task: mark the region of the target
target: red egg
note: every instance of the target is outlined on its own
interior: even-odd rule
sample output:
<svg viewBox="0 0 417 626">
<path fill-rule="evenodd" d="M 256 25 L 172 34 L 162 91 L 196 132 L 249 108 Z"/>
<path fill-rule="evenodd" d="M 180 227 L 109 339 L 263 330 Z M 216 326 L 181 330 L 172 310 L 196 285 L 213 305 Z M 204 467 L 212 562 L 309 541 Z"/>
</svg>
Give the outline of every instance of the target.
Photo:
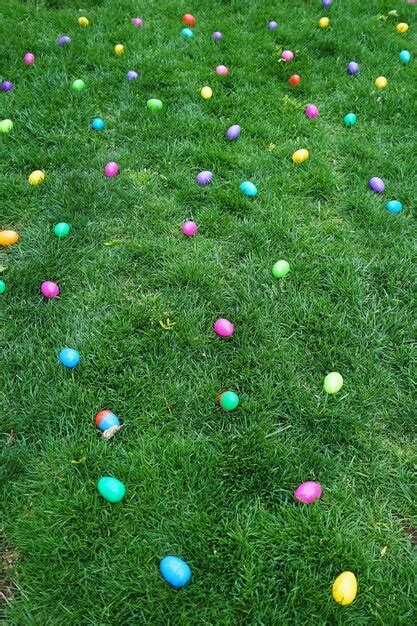
<svg viewBox="0 0 417 626">
<path fill-rule="evenodd" d="M 298 85 L 301 81 L 300 75 L 294 74 L 288 79 L 289 84 L 293 86 L 294 86 Z"/>
<path fill-rule="evenodd" d="M 188 26 L 195 26 L 196 22 L 196 18 L 192 15 L 187 13 L 182 16 L 182 23 Z"/>
</svg>

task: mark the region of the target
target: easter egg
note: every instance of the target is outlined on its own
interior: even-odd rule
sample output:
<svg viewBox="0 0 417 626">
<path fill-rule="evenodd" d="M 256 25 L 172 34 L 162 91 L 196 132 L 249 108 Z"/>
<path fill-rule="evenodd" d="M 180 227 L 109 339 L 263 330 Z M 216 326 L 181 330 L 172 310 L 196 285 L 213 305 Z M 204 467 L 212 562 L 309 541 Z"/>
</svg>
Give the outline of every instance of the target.
<svg viewBox="0 0 417 626">
<path fill-rule="evenodd" d="M 338 576 L 335 580 L 332 587 L 332 594 L 334 601 L 343 606 L 351 604 L 354 600 L 357 594 L 357 580 L 354 574 L 349 571 L 345 571 Z"/>
<path fill-rule="evenodd" d="M 409 27 L 407 23 L 402 22 L 397 24 L 396 27 L 397 32 L 402 33 L 404 33 L 408 31 Z"/>
<path fill-rule="evenodd" d="M 308 150 L 304 149 L 299 149 L 293 153 L 292 158 L 293 162 L 297 164 L 300 164 L 304 162 L 309 158 L 309 154 Z"/>
<path fill-rule="evenodd" d="M 372 177 L 369 181 L 369 188 L 376 193 L 380 193 L 384 191 L 385 187 L 384 181 L 381 178 L 377 177 Z"/>
<path fill-rule="evenodd" d="M 273 21 L 269 21 L 267 25 L 268 29 L 272 31 L 276 30 L 278 28 L 278 24 L 277 22 L 272 20 Z"/>
<path fill-rule="evenodd" d="M 40 287 L 40 291 L 43 296 L 48 299 L 51 299 L 56 297 L 59 295 L 60 291 L 58 284 L 52 281 L 45 281 L 41 283 Z"/>
<path fill-rule="evenodd" d="M 381 76 L 375 80 L 375 85 L 378 89 L 382 89 L 387 87 L 388 83 L 387 79 L 385 77 Z"/>
<path fill-rule="evenodd" d="M 234 140 L 238 138 L 240 134 L 241 130 L 240 126 L 238 125 L 233 125 L 227 129 L 226 133 L 226 137 L 230 140 Z"/>
<path fill-rule="evenodd" d="M 229 71 L 227 67 L 223 65 L 218 65 L 215 70 L 217 75 L 226 76 L 228 75 Z"/>
<path fill-rule="evenodd" d="M 98 491 L 103 498 L 109 502 L 114 503 L 121 501 L 124 498 L 126 491 L 125 485 L 119 480 L 113 477 L 104 476 L 99 479 L 97 483 L 97 487 Z"/>
<path fill-rule="evenodd" d="M 82 16 L 78 18 L 78 23 L 80 26 L 87 27 L 89 26 L 89 22 L 88 18 Z"/>
<path fill-rule="evenodd" d="M 25 65 L 32 65 L 35 63 L 36 59 L 35 55 L 34 54 L 30 52 L 26 52 L 23 57 L 23 61 Z"/>
<path fill-rule="evenodd" d="M 243 181 L 240 185 L 240 190 L 248 197 L 253 197 L 257 195 L 257 187 L 250 181 Z"/>
<path fill-rule="evenodd" d="M 194 221 L 190 220 L 187 220 L 182 224 L 181 229 L 182 233 L 187 236 L 189 237 L 193 236 L 197 233 L 198 229 L 198 225 Z"/>
<path fill-rule="evenodd" d="M 125 51 L 124 46 L 125 45 L 120 44 L 116 44 L 114 48 L 114 51 L 117 56 L 119 56 L 123 55 Z"/>
<path fill-rule="evenodd" d="M 198 173 L 196 177 L 196 182 L 200 185 L 207 185 L 211 182 L 213 177 L 213 173 L 210 171 L 203 171 L 199 173 Z"/>
<path fill-rule="evenodd" d="M 214 322 L 213 326 L 214 332 L 218 335 L 222 337 L 229 337 L 233 335 L 234 331 L 234 325 L 230 321 L 225 318 L 219 318 Z"/>
<path fill-rule="evenodd" d="M 239 396 L 235 392 L 231 391 L 226 391 L 221 393 L 219 397 L 219 403 L 222 409 L 226 411 L 233 411 L 238 407 L 239 403 Z"/>
<path fill-rule="evenodd" d="M 290 85 L 295 86 L 297 86 L 301 81 L 301 79 L 299 75 L 297 74 L 293 74 L 293 75 L 289 77 L 288 81 Z"/>
<path fill-rule="evenodd" d="M 64 238 L 70 233 L 71 227 L 69 223 L 63 222 L 59 222 L 53 227 L 53 231 L 55 235 L 59 238 Z"/>
<path fill-rule="evenodd" d="M 29 184 L 33 186 L 35 186 L 42 183 L 45 179 L 45 174 L 43 171 L 39 170 L 35 170 L 29 175 L 28 180 Z"/>
<path fill-rule="evenodd" d="M 191 29 L 187 28 L 183 28 L 181 31 L 181 35 L 186 38 L 190 39 L 193 37 L 193 33 Z"/>
<path fill-rule="evenodd" d="M 212 37 L 215 41 L 219 41 L 223 38 L 223 34 L 219 31 L 215 31 L 214 33 L 213 31 Z"/>
<path fill-rule="evenodd" d="M 5 119 L 0 122 L 0 133 L 6 134 L 10 132 L 13 128 L 13 122 L 9 119 Z"/>
<path fill-rule="evenodd" d="M 399 59 L 403 64 L 407 64 L 409 63 L 411 59 L 411 55 L 409 51 L 405 50 L 402 50 L 399 54 Z"/>
<path fill-rule="evenodd" d="M 353 75 L 358 73 L 359 71 L 359 65 L 357 62 L 353 61 L 350 61 L 347 66 L 347 70 L 348 74 Z"/>
<path fill-rule="evenodd" d="M 321 19 L 320 17 L 319 24 L 320 28 L 325 29 L 329 27 L 330 23 L 330 19 L 327 17 L 322 17 Z"/>
<path fill-rule="evenodd" d="M 104 129 L 105 127 L 105 121 L 100 118 L 94 118 L 91 123 L 91 127 L 95 130 L 99 131 Z"/>
<path fill-rule="evenodd" d="M 116 426 L 120 426 L 120 421 L 118 417 L 112 412 L 108 410 L 102 410 L 96 415 L 95 419 L 95 423 L 97 427 L 103 432 L 107 430 Z"/>
<path fill-rule="evenodd" d="M 84 90 L 85 86 L 85 85 L 84 81 L 80 79 L 76 79 L 73 83 L 72 85 L 72 89 L 76 92 L 80 92 Z"/>
<path fill-rule="evenodd" d="M 134 80 L 138 79 L 138 75 L 136 71 L 131 70 L 129 71 L 128 71 L 126 76 L 128 80 Z"/>
<path fill-rule="evenodd" d="M 278 278 L 282 278 L 286 276 L 289 272 L 290 271 L 290 267 L 289 263 L 285 260 L 279 260 L 273 265 L 272 272 L 273 276 Z"/>
<path fill-rule="evenodd" d="M 58 45 L 63 46 L 71 44 L 71 38 L 68 36 L 62 36 L 58 38 L 56 42 Z"/>
<path fill-rule="evenodd" d="M 10 81 L 5 80 L 7 81 L 2 81 L 0 84 L 0 89 L 5 92 L 9 92 L 13 90 L 14 86 L 14 84 Z"/>
<path fill-rule="evenodd" d="M 104 174 L 108 177 L 114 177 L 118 175 L 120 170 L 119 165 L 115 162 L 109 162 L 105 165 L 104 170 Z"/>
<path fill-rule="evenodd" d="M 132 18 L 131 22 L 134 26 L 139 27 L 143 27 L 143 21 L 141 18 L 137 17 L 134 17 L 136 18 Z"/>
<path fill-rule="evenodd" d="M 4 247 L 12 245 L 18 242 L 19 238 L 19 234 L 15 231 L 11 230 L 0 230 L 0 246 Z"/>
<path fill-rule="evenodd" d="M 284 50 L 281 54 L 281 60 L 285 61 L 286 62 L 292 61 L 294 58 L 294 54 L 292 51 L 288 50 Z"/>
<path fill-rule="evenodd" d="M 313 104 L 309 103 L 306 107 L 305 112 L 305 114 L 308 118 L 313 119 L 319 116 L 319 110 L 317 106 Z"/>
<path fill-rule="evenodd" d="M 396 214 L 401 212 L 403 208 L 403 206 L 401 202 L 397 200 L 390 200 L 385 205 L 387 210 L 391 213 L 392 213 Z"/>
<path fill-rule="evenodd" d="M 203 99 L 209 99 L 211 98 L 213 94 L 212 90 L 209 86 L 205 86 L 201 89 L 200 93 Z"/>
<path fill-rule="evenodd" d="M 343 382 L 343 378 L 340 373 L 336 372 L 330 372 L 325 377 L 323 386 L 326 393 L 330 394 L 334 394 L 338 392 L 342 388 Z"/>
<path fill-rule="evenodd" d="M 322 489 L 319 483 L 312 481 L 308 481 L 301 484 L 295 489 L 294 494 L 295 499 L 299 502 L 303 503 L 310 504 L 321 497 L 322 493 Z"/>
<path fill-rule="evenodd" d="M 79 364 L 80 360 L 80 356 L 78 352 L 74 349 L 70 348 L 63 348 L 59 353 L 59 360 L 62 365 L 70 369 L 74 368 Z"/>
<path fill-rule="evenodd" d="M 324 8 L 328 8 L 332 4 L 332 0 L 322 0 L 322 4 Z"/>
<path fill-rule="evenodd" d="M 0 295 L 4 294 L 7 288 L 5 281 L 1 280 L 0 281 Z"/>
<path fill-rule="evenodd" d="M 353 113 L 349 113 L 345 115 L 343 119 L 345 126 L 350 127 L 354 126 L 356 124 L 357 120 L 357 116 Z"/>
<path fill-rule="evenodd" d="M 182 23 L 188 26 L 195 26 L 197 21 L 195 17 L 192 15 L 187 13 L 183 15 L 181 19 Z"/>
<path fill-rule="evenodd" d="M 146 105 L 149 110 L 154 111 L 159 111 L 161 110 L 163 106 L 162 101 L 158 99 L 152 98 L 147 101 Z"/>
<path fill-rule="evenodd" d="M 189 565 L 184 561 L 178 557 L 169 555 L 163 558 L 160 563 L 160 572 L 165 581 L 175 588 L 179 589 L 188 584 L 192 574 Z"/>
</svg>

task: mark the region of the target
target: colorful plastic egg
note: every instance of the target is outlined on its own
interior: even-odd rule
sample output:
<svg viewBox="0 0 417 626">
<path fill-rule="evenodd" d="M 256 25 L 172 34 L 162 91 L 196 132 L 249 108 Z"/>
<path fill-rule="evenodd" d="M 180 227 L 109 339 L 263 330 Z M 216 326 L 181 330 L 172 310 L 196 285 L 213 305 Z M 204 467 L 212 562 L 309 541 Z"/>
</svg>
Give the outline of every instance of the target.
<svg viewBox="0 0 417 626">
<path fill-rule="evenodd" d="M 200 185 L 207 185 L 211 182 L 213 177 L 213 173 L 210 171 L 203 171 L 199 173 L 198 173 L 196 177 L 196 182 Z"/>
<path fill-rule="evenodd" d="M 388 83 L 387 79 L 385 77 L 381 76 L 375 80 L 375 85 L 378 89 L 382 89 L 387 87 Z"/>
<path fill-rule="evenodd" d="M 330 19 L 327 17 L 322 17 L 321 19 L 320 17 L 319 24 L 320 28 L 325 29 L 329 27 L 330 23 Z"/>
<path fill-rule="evenodd" d="M 138 79 L 138 75 L 136 71 L 131 70 L 129 71 L 128 71 L 126 76 L 129 81 Z"/>
<path fill-rule="evenodd" d="M 299 502 L 303 503 L 310 504 L 321 497 L 322 493 L 322 489 L 319 483 L 312 481 L 308 481 L 301 484 L 295 489 L 294 494 L 295 499 Z"/>
<path fill-rule="evenodd" d="M 214 332 L 218 335 L 222 337 L 229 337 L 233 335 L 234 331 L 234 325 L 230 321 L 225 318 L 219 318 L 214 322 L 213 326 Z"/>
<path fill-rule="evenodd" d="M 212 38 L 216 41 L 221 41 L 219 40 L 223 39 L 223 34 L 219 31 L 215 31 L 214 33 L 213 31 Z"/>
<path fill-rule="evenodd" d="M 188 564 L 178 557 L 169 555 L 163 558 L 160 563 L 160 572 L 163 578 L 172 586 L 177 589 L 183 588 L 190 580 L 192 573 Z"/>
<path fill-rule="evenodd" d="M 13 90 L 14 86 L 14 84 L 10 81 L 9 81 L 5 80 L 7 81 L 2 81 L 0 84 L 0 90 L 4 91 L 5 92 L 9 92 Z"/>
<path fill-rule="evenodd" d="M 272 20 L 273 21 L 269 21 L 267 25 L 268 29 L 272 31 L 276 30 L 278 27 L 278 23 L 276 21 Z"/>
<path fill-rule="evenodd" d="M 56 43 L 61 46 L 67 45 L 71 44 L 71 38 L 68 36 L 62 36 L 57 39 Z"/>
<path fill-rule="evenodd" d="M 191 39 L 193 36 L 193 32 L 191 29 L 187 28 L 183 28 L 180 32 L 181 35 L 186 38 Z"/>
<path fill-rule="evenodd" d="M 78 23 L 80 26 L 87 27 L 89 26 L 89 19 L 84 16 L 80 16 L 78 19 Z"/>
<path fill-rule="evenodd" d="M 85 86 L 85 85 L 84 81 L 80 79 L 76 79 L 73 83 L 72 85 L 72 89 L 76 92 L 80 92 L 84 90 Z"/>
<path fill-rule="evenodd" d="M 240 185 L 239 187 L 242 192 L 248 197 L 253 197 L 257 195 L 257 187 L 250 181 L 243 181 Z"/>
<path fill-rule="evenodd" d="M 385 190 L 385 186 L 384 182 L 381 178 L 377 177 L 372 177 L 369 181 L 369 188 L 376 193 L 380 193 L 384 191 Z"/>
<path fill-rule="evenodd" d="M 19 235 L 16 231 L 10 230 L 0 230 L 0 246 L 5 247 L 12 245 L 13 245 L 19 241 Z"/>
<path fill-rule="evenodd" d="M 48 299 L 52 299 L 56 297 L 60 294 L 60 289 L 57 283 L 56 283 L 52 281 L 45 281 L 41 283 L 40 287 L 40 291 L 43 296 Z"/>
<path fill-rule="evenodd" d="M 42 183 L 45 179 L 45 174 L 43 171 L 39 170 L 35 170 L 29 175 L 28 180 L 29 184 L 33 186 L 35 186 Z"/>
<path fill-rule="evenodd" d="M 227 129 L 226 133 L 226 137 L 230 140 L 234 140 L 238 138 L 240 134 L 241 130 L 240 126 L 238 125 L 233 125 Z"/>
<path fill-rule="evenodd" d="M 104 129 L 105 127 L 105 121 L 100 118 L 94 118 L 91 123 L 91 127 L 95 130 L 99 131 Z"/>
<path fill-rule="evenodd" d="M 109 410 L 102 410 L 96 415 L 95 419 L 95 423 L 96 427 L 100 429 L 103 432 L 107 430 L 116 426 L 120 426 L 120 421 L 118 417 L 114 413 Z"/>
<path fill-rule="evenodd" d="M 293 162 L 297 164 L 300 164 L 304 162 L 309 159 L 309 154 L 308 150 L 304 149 L 299 149 L 293 153 L 292 158 Z"/>
<path fill-rule="evenodd" d="M 392 213 L 396 214 L 401 212 L 403 208 L 403 207 L 402 203 L 398 200 L 390 200 L 385 205 L 387 210 L 391 213 Z"/>
<path fill-rule="evenodd" d="M 159 111 L 162 109 L 163 105 L 161 100 L 154 98 L 152 98 L 147 101 L 146 105 L 148 109 L 148 110 L 155 111 Z"/>
<path fill-rule="evenodd" d="M 5 281 L 1 280 L 0 281 L 0 295 L 4 294 L 7 288 Z"/>
<path fill-rule="evenodd" d="M 292 61 L 294 58 L 294 54 L 292 51 L 288 50 L 284 50 L 281 54 L 281 60 L 285 61 L 286 62 Z"/>
<path fill-rule="evenodd" d="M 357 62 L 353 61 L 350 61 L 347 66 L 347 70 L 348 74 L 353 75 L 358 73 L 359 71 L 359 65 Z"/>
<path fill-rule="evenodd" d="M 332 4 L 332 0 L 322 0 L 322 4 L 324 8 L 328 8 Z"/>
<path fill-rule="evenodd" d="M 285 260 L 279 260 L 273 265 L 272 269 L 272 273 L 274 277 L 278 278 L 282 278 L 286 276 L 289 272 L 290 271 L 290 267 L 289 263 Z"/>
<path fill-rule="evenodd" d="M 350 127 L 354 126 L 356 124 L 357 120 L 357 116 L 353 113 L 349 113 L 344 116 L 343 121 L 345 125 L 345 126 Z"/>
<path fill-rule="evenodd" d="M 114 177 L 118 175 L 120 170 L 119 165 L 115 162 L 109 162 L 105 165 L 104 170 L 104 174 L 108 177 Z"/>
<path fill-rule="evenodd" d="M 227 67 L 223 65 L 218 65 L 215 70 L 217 75 L 226 76 L 228 75 L 229 71 Z"/>
<path fill-rule="evenodd" d="M 59 222 L 53 227 L 53 231 L 55 235 L 59 238 L 65 238 L 69 234 L 71 230 L 71 226 L 69 223 L 63 222 Z"/>
<path fill-rule="evenodd" d="M 36 60 L 36 58 L 34 54 L 30 52 L 26 52 L 23 57 L 23 60 L 24 64 L 29 66 L 34 64 Z"/>
<path fill-rule="evenodd" d="M 357 594 L 357 580 L 354 574 L 349 571 L 345 571 L 338 576 L 335 580 L 332 587 L 332 595 L 335 602 L 343 606 L 351 604 L 354 601 Z"/>
<path fill-rule="evenodd" d="M 212 90 L 209 86 L 205 86 L 201 89 L 200 93 L 203 99 L 209 99 L 211 98 L 213 94 Z"/>
<path fill-rule="evenodd" d="M 191 14 L 189 14 L 187 13 L 183 15 L 181 19 L 182 23 L 186 25 L 187 26 L 195 26 L 197 22 L 196 18 Z"/>
<path fill-rule="evenodd" d="M 404 33 L 408 31 L 409 27 L 407 23 L 402 22 L 397 24 L 396 27 L 397 32 L 402 33 Z"/>
<path fill-rule="evenodd" d="M 122 44 L 116 44 L 114 47 L 114 51 L 117 56 L 121 56 L 124 54 L 125 50 L 124 45 Z"/>
<path fill-rule="evenodd" d="M 323 387 L 325 392 L 329 394 L 334 394 L 338 392 L 342 388 L 343 384 L 343 378 L 340 373 L 336 372 L 331 372 L 326 375 L 324 380 Z"/>
<path fill-rule="evenodd" d="M 104 476 L 99 479 L 97 483 L 97 487 L 98 491 L 103 498 L 109 502 L 116 503 L 120 501 L 124 498 L 126 491 L 125 485 L 119 480 L 113 477 Z"/>
<path fill-rule="evenodd" d="M 293 86 L 297 86 L 301 82 L 301 78 L 298 74 L 294 74 L 290 76 L 288 80 L 289 84 Z"/>
<path fill-rule="evenodd" d="M 313 119 L 318 117 L 319 115 L 319 110 L 317 106 L 311 103 L 310 103 L 306 106 L 305 110 L 305 114 L 309 119 Z"/>
<path fill-rule="evenodd" d="M 219 404 L 223 410 L 228 411 L 233 411 L 238 407 L 239 403 L 239 396 L 235 392 L 231 391 L 226 391 L 221 393 L 219 397 Z"/>
<path fill-rule="evenodd" d="M 13 124 L 12 120 L 8 119 L 7 119 L 0 121 L 0 133 L 7 134 L 13 129 Z"/>
<path fill-rule="evenodd" d="M 198 230 L 198 226 L 195 222 L 191 220 L 187 220 L 182 224 L 181 229 L 182 232 L 185 236 L 190 237 L 194 236 L 197 232 Z"/>
<path fill-rule="evenodd" d="M 132 18 L 131 22 L 134 26 L 139 27 L 143 27 L 143 21 L 141 18 L 137 17 L 134 17 L 136 18 Z"/>
<path fill-rule="evenodd" d="M 403 64 L 407 64 L 409 63 L 411 59 L 411 55 L 409 51 L 405 50 L 402 50 L 399 54 L 399 59 Z"/>
<path fill-rule="evenodd" d="M 70 348 L 63 348 L 59 353 L 59 360 L 62 365 L 70 369 L 74 368 L 79 364 L 80 360 L 80 356 L 78 352 L 74 349 Z"/>
</svg>

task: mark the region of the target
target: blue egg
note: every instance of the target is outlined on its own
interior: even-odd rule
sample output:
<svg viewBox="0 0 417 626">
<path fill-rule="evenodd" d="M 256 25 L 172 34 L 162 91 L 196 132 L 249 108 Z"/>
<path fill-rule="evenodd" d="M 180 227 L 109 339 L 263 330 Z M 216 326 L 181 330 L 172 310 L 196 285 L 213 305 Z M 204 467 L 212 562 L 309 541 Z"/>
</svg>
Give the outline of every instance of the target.
<svg viewBox="0 0 417 626">
<path fill-rule="evenodd" d="M 68 368 L 72 368 L 76 367 L 79 363 L 80 359 L 80 355 L 75 349 L 69 348 L 63 348 L 59 354 L 59 360 L 61 364 Z"/>
<path fill-rule="evenodd" d="M 91 127 L 95 130 L 103 130 L 105 126 L 105 121 L 100 118 L 94 118 L 91 123 Z"/>
<path fill-rule="evenodd" d="M 240 184 L 240 189 L 246 196 L 251 197 L 256 196 L 257 192 L 257 188 L 252 182 L 248 181 L 245 181 Z"/>
<path fill-rule="evenodd" d="M 113 413 L 109 413 L 105 415 L 104 415 L 100 421 L 98 426 L 101 431 L 103 432 L 115 426 L 120 426 L 120 421 L 118 417 Z"/>
<path fill-rule="evenodd" d="M 400 201 L 396 200 L 391 200 L 386 203 L 386 209 L 391 213 L 399 213 L 402 211 L 403 207 L 402 203 Z"/>
<path fill-rule="evenodd" d="M 187 28 L 183 28 L 181 31 L 181 35 L 184 37 L 188 38 L 192 38 L 193 37 L 193 33 L 191 29 Z"/>
<path fill-rule="evenodd" d="M 409 63 L 411 59 L 411 55 L 409 51 L 405 50 L 402 50 L 399 54 L 399 59 L 402 63 L 407 64 Z"/>
<path fill-rule="evenodd" d="M 187 563 L 178 557 L 174 556 L 165 556 L 160 563 L 160 571 L 162 576 L 169 584 L 178 589 L 184 587 L 189 581 L 191 577 L 191 570 Z"/>
</svg>

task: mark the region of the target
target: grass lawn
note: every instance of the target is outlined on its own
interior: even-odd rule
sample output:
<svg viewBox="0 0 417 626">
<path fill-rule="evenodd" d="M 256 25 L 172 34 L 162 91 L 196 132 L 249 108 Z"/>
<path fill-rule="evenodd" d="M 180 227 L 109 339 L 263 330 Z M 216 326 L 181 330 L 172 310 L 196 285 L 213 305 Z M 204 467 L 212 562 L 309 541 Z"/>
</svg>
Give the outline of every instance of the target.
<svg viewBox="0 0 417 626">
<path fill-rule="evenodd" d="M 15 128 L 0 137 L 0 227 L 19 231 L 20 243 L 0 250 L 1 275 L 8 289 L 0 296 L 3 356 L 1 378 L 3 452 L 3 591 L 8 625 L 322 625 L 326 624 L 411 625 L 417 622 L 415 375 L 415 219 L 415 61 L 403 66 L 397 56 L 403 48 L 415 54 L 413 11 L 404 0 L 336 0 L 326 11 L 319 0 L 254 1 L 85 0 L 81 6 L 72 0 L 10 1 L 0 3 L 1 80 L 14 81 L 14 91 L 0 93 L 0 119 L 11 118 Z M 169 587 L 159 573 L 159 560 L 169 553 L 182 557 L 192 567 L 192 582 L 179 592 Z M 343 608 L 332 600 L 331 583 L 344 569 L 356 573 L 360 590 L 353 604 Z M 110 505 L 97 493 L 96 482 L 103 475 L 117 476 L 126 485 L 126 498 Z M 104 442 L 94 424 L 95 413 L 108 407 L 125 423 L 113 439 Z M 304 480 L 317 480 L 324 488 L 321 500 L 309 506 L 294 502 L 293 490 Z M 217 394 L 230 387 L 240 395 L 240 407 L 228 414 L 217 405 Z M 72 371 L 58 364 L 58 353 L 66 345 L 79 350 L 81 363 Z M 212 323 L 221 316 L 235 323 L 235 335 L 226 341 L 213 334 Z M 342 391 L 332 396 L 323 392 L 323 378 L 332 370 L 344 376 Z M 192 40 L 181 37 L 181 15 L 189 11 L 198 17 Z M 61 296 L 47 302 L 38 291 L 44 279 L 58 282 Z M 278 259 L 287 259 L 292 269 L 284 279 L 273 278 L 271 268 Z M 180 234 L 183 220 L 195 219 L 200 229 L 192 239 Z M 51 229 L 61 220 L 73 225 L 69 237 L 58 239 Z M 258 196 L 247 199 L 238 188 L 245 179 L 257 184 Z M 386 191 L 377 195 L 368 189 L 369 177 L 383 177 Z M 45 183 L 31 187 L 26 179 L 36 168 L 46 172 Z M 293 151 L 307 147 L 311 158 L 300 166 L 291 161 Z M 120 175 L 107 179 L 102 171 L 108 160 L 120 163 Z M 200 170 L 212 170 L 215 178 L 206 188 L 195 183 Z M 384 208 L 389 199 L 400 199 L 405 209 L 395 216 Z M 226 141 L 225 132 L 234 123 L 243 128 L 238 141 Z M 154 113 L 145 108 L 148 98 L 161 98 L 164 109 Z M 303 112 L 308 102 L 318 105 L 320 118 L 308 119 Z M 35 66 L 25 67 L 21 58 L 28 49 L 37 55 Z M 357 76 L 347 75 L 346 64 L 355 59 L 361 66 Z M 388 88 L 378 91 L 373 83 L 380 74 L 388 78 Z M 198 92 L 205 84 L 213 87 L 213 98 L 205 101 Z M 75 79 L 85 80 L 86 90 L 76 94 L 70 86 Z M 284 48 L 296 53 L 292 63 L 279 62 Z M 103 132 L 89 128 L 94 117 L 106 120 Z M 358 124 L 347 129 L 342 118 L 353 111 Z M 401 21 L 411 24 L 408 32 L 399 35 L 394 26 Z M 218 63 L 229 67 L 229 77 L 215 75 Z M 318 19 L 328 14 L 331 28 L 319 29 Z M 293 72 L 303 79 L 297 88 L 287 83 Z M 71 45 L 57 46 L 60 35 L 70 35 Z M 88 29 L 77 25 L 80 14 L 91 20 Z M 123 57 L 113 53 L 117 42 L 126 45 Z M 130 24 L 137 14 L 145 21 L 142 29 Z M 126 80 L 128 69 L 140 73 L 137 81 Z M 280 24 L 274 32 L 265 26 L 273 18 Z M 215 29 L 224 33 L 222 42 L 211 39 Z"/>
</svg>

